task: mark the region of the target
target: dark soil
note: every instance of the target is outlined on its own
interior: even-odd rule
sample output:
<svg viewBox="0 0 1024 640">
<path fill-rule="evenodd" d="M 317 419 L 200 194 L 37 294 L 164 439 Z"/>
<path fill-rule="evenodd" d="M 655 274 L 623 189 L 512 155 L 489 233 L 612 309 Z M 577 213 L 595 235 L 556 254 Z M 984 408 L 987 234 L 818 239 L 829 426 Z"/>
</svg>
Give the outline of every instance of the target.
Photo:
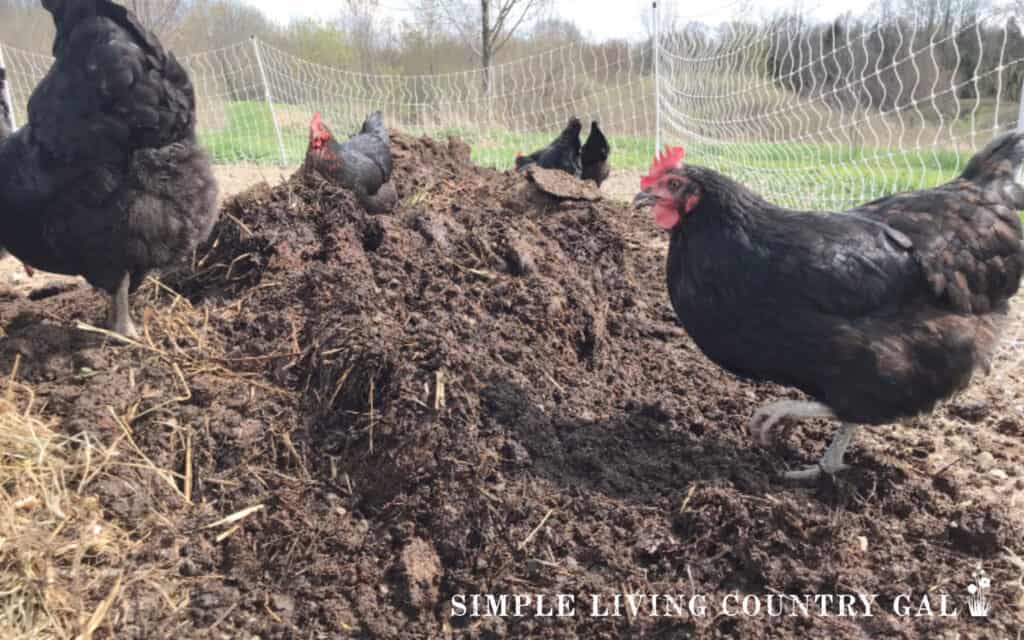
<svg viewBox="0 0 1024 640">
<path fill-rule="evenodd" d="M 183 492 L 187 450 L 192 450 L 191 505 L 144 469 L 123 469 L 94 486 L 108 511 L 129 523 L 165 514 L 134 555 L 161 562 L 189 587 L 172 608 L 144 584 L 128 585 L 111 616 L 119 638 L 534 638 L 940 638 L 1015 638 L 1024 625 L 1015 584 L 1022 572 L 1004 559 L 1004 547 L 1022 554 L 1022 527 L 999 504 L 960 500 L 956 485 L 921 473 L 916 452 L 854 445 L 850 472 L 806 488 L 781 483 L 777 473 L 817 458 L 835 425 L 815 420 L 797 426 L 773 448 L 760 448 L 744 429 L 757 404 L 794 392 L 740 382 L 705 359 L 676 324 L 664 290 L 664 238 L 643 213 L 581 193 L 550 196 L 530 177 L 472 167 L 466 145 L 397 136 L 393 143 L 400 206 L 392 215 L 368 216 L 349 194 L 309 176 L 255 189 L 225 202 L 221 221 L 192 266 L 163 278 L 191 304 L 154 285 L 142 288 L 134 312 L 150 326 L 149 348 L 122 346 L 74 328 L 74 320 L 98 324 L 106 301 L 84 289 L 4 305 L 0 365 L 9 371 L 20 354 L 19 375 L 66 428 L 112 439 L 119 433 L 111 413 L 127 417 L 135 442 L 157 467 L 173 471 Z M 878 593 L 878 609 L 872 618 L 725 616 L 719 606 L 725 594 Z M 578 612 L 574 617 L 453 618 L 450 598 L 461 593 L 576 594 Z M 588 598 L 630 592 L 707 595 L 707 615 L 592 617 Z M 949 593 L 960 609 L 959 619 L 892 615 L 894 598 Z M 992 615 L 981 623 L 966 617 L 965 588 L 980 561 L 993 579 Z M 206 526 L 255 504 L 264 507 L 232 525 Z"/>
</svg>

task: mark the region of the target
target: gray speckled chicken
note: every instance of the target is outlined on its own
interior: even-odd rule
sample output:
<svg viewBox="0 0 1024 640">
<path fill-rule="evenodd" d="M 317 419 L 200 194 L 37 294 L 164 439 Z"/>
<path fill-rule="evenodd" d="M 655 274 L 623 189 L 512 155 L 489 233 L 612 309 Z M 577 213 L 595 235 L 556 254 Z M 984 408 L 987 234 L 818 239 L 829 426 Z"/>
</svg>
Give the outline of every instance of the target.
<svg viewBox="0 0 1024 640">
<path fill-rule="evenodd" d="M 329 181 L 353 191 L 366 210 L 372 213 L 389 212 L 398 201 L 397 193 L 391 180 L 392 164 L 389 135 L 383 123 L 382 112 L 376 111 L 367 117 L 358 133 L 342 143 L 337 141 L 318 113 L 314 115 L 310 127 L 310 139 L 304 165 L 306 171 L 315 170 Z"/>
</svg>

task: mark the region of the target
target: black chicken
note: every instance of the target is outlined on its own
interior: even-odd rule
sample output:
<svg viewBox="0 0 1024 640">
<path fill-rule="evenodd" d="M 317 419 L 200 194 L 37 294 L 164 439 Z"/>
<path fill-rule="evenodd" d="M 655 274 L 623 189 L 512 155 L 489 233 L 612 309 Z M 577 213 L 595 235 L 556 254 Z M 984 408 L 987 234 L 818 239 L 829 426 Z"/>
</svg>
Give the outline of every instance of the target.
<svg viewBox="0 0 1024 640">
<path fill-rule="evenodd" d="M 526 156 L 518 155 L 515 159 L 516 170 L 520 170 L 531 164 L 536 164 L 542 168 L 561 170 L 579 178 L 581 174 L 581 150 L 580 135 L 582 128 L 581 120 L 573 116 L 559 135 L 547 146 Z"/>
<path fill-rule="evenodd" d="M 589 135 L 581 150 L 581 179 L 586 180 L 593 180 L 599 188 L 610 174 L 610 165 L 608 161 L 610 153 L 610 146 L 599 126 L 597 121 L 592 121 Z"/>
<path fill-rule="evenodd" d="M 383 123 L 382 112 L 376 111 L 367 117 L 358 133 L 342 143 L 338 143 L 329 129 L 323 122 L 319 113 L 315 114 L 310 125 L 310 138 L 304 165 L 305 170 L 315 170 L 328 180 L 354 192 L 365 209 L 373 214 L 390 211 L 398 201 L 397 192 L 391 180 L 392 164 L 389 134 Z"/>
<path fill-rule="evenodd" d="M 667 267 L 670 299 L 680 321 L 707 357 L 737 375 L 794 386 L 811 396 L 815 402 L 780 401 L 758 409 L 749 423 L 764 438 L 783 417 L 835 417 L 843 424 L 817 466 L 786 475 L 800 480 L 843 469 L 843 455 L 857 424 L 879 424 L 931 411 L 937 403 L 965 387 L 978 367 L 985 369 L 1000 336 L 1010 297 L 1017 292 L 1024 267 L 1024 248 L 1019 210 L 1024 209 L 1024 190 L 1014 179 L 1024 157 L 1024 131 L 1001 135 L 973 157 L 959 177 L 941 187 L 881 198 L 844 214 L 784 210 L 728 178 L 704 167 L 682 165 L 683 150 L 678 147 L 657 158 L 636 202 L 653 203 L 656 222 L 671 233 Z"/>
<path fill-rule="evenodd" d="M 27 124 L 0 142 L 0 241 L 21 261 L 47 271 L 81 276 L 113 296 L 109 320 L 114 331 L 131 336 L 137 334 L 131 319 L 128 297 L 149 270 L 166 266 L 188 254 L 209 234 L 216 217 L 216 185 L 207 155 L 195 144 L 195 94 L 186 72 L 128 10 L 108 0 L 43 0 L 43 7 L 52 14 L 56 28 L 53 65 L 29 99 Z"/>
</svg>

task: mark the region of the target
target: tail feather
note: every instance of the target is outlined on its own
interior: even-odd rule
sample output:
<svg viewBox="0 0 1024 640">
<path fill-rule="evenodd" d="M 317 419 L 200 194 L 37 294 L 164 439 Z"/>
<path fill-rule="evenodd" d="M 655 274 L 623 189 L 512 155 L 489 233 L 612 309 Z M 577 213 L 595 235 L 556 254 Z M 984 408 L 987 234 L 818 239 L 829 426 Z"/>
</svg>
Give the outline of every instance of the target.
<svg viewBox="0 0 1024 640">
<path fill-rule="evenodd" d="M 1016 130 L 997 137 L 971 158 L 961 177 L 975 183 L 998 196 L 1008 206 L 1018 209 L 1024 209 L 1024 188 L 1017 181 L 1024 158 L 1024 130 Z"/>
<path fill-rule="evenodd" d="M 559 135 L 559 139 L 573 143 L 578 148 L 580 144 L 579 140 L 582 129 L 582 122 L 576 117 L 572 117 L 565 128 Z"/>
<path fill-rule="evenodd" d="M 386 138 L 387 136 L 387 132 L 383 122 L 382 112 L 378 110 L 368 115 L 363 124 L 360 133 L 370 133 L 380 135 Z"/>
<path fill-rule="evenodd" d="M 610 152 L 610 148 L 606 138 L 600 129 L 597 121 L 592 121 L 590 133 L 582 148 L 582 158 L 584 164 L 600 162 L 607 159 Z"/>
</svg>

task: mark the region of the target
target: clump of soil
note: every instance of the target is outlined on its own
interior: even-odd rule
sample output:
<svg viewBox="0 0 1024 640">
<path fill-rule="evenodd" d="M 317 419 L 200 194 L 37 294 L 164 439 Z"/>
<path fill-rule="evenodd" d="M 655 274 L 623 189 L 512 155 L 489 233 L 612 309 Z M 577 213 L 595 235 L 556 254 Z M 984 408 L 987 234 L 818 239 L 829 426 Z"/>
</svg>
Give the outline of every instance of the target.
<svg viewBox="0 0 1024 640">
<path fill-rule="evenodd" d="M 135 443 L 167 477 L 134 468 L 123 473 L 144 491 L 103 490 L 104 505 L 129 520 L 159 511 L 161 535 L 147 542 L 154 554 L 170 558 L 190 597 L 177 608 L 134 609 L 135 590 L 121 600 L 121 637 L 154 637 L 155 629 L 177 628 L 178 637 L 635 637 L 934 637 L 967 627 L 969 621 L 893 616 L 891 605 L 902 592 L 960 594 L 980 560 L 996 584 L 986 631 L 1009 636 L 1021 622 L 1014 582 L 1020 574 L 1002 551 L 1021 552 L 1021 526 L 998 505 L 961 502 L 916 468 L 913 452 L 855 448 L 850 473 L 807 489 L 778 483 L 778 470 L 816 457 L 832 425 L 805 423 L 772 451 L 756 447 L 743 426 L 755 406 L 789 391 L 739 382 L 707 361 L 675 324 L 664 290 L 664 241 L 643 215 L 554 176 L 501 173 L 471 165 L 467 145 L 397 135 L 392 140 L 400 205 L 391 215 L 370 215 L 344 190 L 300 174 L 275 187 L 263 185 L 225 202 L 221 221 L 192 264 L 150 288 L 140 309 L 151 329 L 143 347 L 115 346 L 68 328 L 73 320 L 99 317 L 102 303 L 79 291 L 44 299 L 47 320 L 35 315 L 8 323 L 0 364 L 23 359 L 21 374 L 68 427 L 114 438 L 107 406 L 128 417 Z M 873 618 L 723 616 L 718 607 L 726 593 L 878 593 L 879 610 Z M 453 594 L 574 594 L 580 610 L 572 618 L 452 616 Z M 633 592 L 707 595 L 705 616 L 590 616 L 590 596 Z M 167 489 L 168 477 L 189 501 Z"/>
</svg>

